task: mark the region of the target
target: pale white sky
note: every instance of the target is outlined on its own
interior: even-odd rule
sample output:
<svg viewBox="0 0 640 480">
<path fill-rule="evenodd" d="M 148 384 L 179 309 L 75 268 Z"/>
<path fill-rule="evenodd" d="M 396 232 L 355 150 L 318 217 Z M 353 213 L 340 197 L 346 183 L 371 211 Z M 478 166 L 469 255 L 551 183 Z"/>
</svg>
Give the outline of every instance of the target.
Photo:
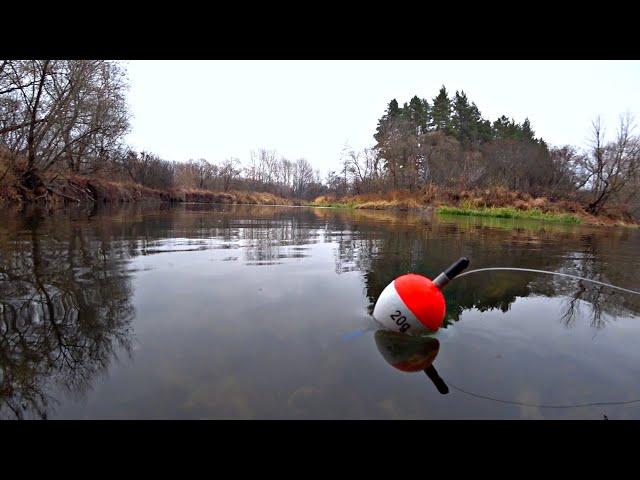
<svg viewBox="0 0 640 480">
<path fill-rule="evenodd" d="M 640 125 L 640 61 L 264 61 L 132 61 L 126 62 L 130 82 L 129 103 L 133 118 L 128 142 L 135 148 L 151 151 L 166 159 L 182 161 L 200 158 L 218 162 L 231 155 L 247 161 L 251 149 L 265 148 L 272 149 L 292 160 L 304 157 L 324 174 L 337 167 L 341 151 L 346 143 L 357 149 L 372 146 L 377 121 L 393 97 L 401 104 L 415 95 L 432 100 L 443 83 L 452 96 L 456 90 L 464 90 L 485 117 L 492 121 L 504 113 L 520 122 L 529 117 L 537 136 L 541 136 L 551 145 L 569 144 L 585 146 L 592 119 L 599 114 L 613 135 L 620 112 L 632 112 Z"/>
</svg>

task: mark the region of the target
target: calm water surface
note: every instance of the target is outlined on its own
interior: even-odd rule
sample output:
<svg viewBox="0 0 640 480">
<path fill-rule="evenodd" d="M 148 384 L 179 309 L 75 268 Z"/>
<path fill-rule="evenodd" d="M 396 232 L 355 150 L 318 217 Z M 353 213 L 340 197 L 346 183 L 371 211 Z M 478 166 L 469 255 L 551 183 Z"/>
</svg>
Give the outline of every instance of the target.
<svg viewBox="0 0 640 480">
<path fill-rule="evenodd" d="M 0 418 L 328 419 L 437 419 L 640 418 L 640 297 L 564 278 L 517 272 L 478 273 L 456 280 L 446 288 L 447 312 L 445 327 L 432 337 L 406 339 L 379 330 L 369 314 L 384 287 L 398 275 L 415 271 L 432 278 L 463 254 L 471 258 L 471 268 L 499 266 L 532 268 L 572 273 L 640 291 L 640 232 L 629 229 L 593 228 L 507 220 L 462 218 L 382 212 L 279 207 L 181 205 L 177 207 L 88 212 L 0 214 Z"/>
</svg>

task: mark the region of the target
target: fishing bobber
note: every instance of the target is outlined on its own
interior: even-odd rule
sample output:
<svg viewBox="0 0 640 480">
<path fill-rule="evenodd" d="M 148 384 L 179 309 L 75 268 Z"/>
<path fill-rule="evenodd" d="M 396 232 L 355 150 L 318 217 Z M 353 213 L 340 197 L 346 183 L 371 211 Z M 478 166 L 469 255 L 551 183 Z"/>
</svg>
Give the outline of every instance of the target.
<svg viewBox="0 0 640 480">
<path fill-rule="evenodd" d="M 468 258 L 462 257 L 432 281 L 428 278 L 417 274 L 408 274 L 398 277 L 384 289 L 374 307 L 373 316 L 378 322 L 388 329 L 409 334 L 422 334 L 435 332 L 439 329 L 443 322 L 445 314 L 445 301 L 441 290 L 456 276 L 464 270 L 469 264 Z"/>
</svg>

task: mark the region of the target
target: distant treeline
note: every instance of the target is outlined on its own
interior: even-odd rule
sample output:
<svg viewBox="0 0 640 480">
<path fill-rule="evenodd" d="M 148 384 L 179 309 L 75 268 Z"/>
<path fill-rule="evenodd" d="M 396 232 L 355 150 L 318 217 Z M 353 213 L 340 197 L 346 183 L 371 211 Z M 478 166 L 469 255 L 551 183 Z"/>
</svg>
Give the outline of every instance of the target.
<svg viewBox="0 0 640 480">
<path fill-rule="evenodd" d="M 336 170 L 323 179 L 306 159 L 288 160 L 265 148 L 252 152 L 249 161 L 243 164 L 237 159 L 169 161 L 149 152 L 135 152 L 126 145 L 124 138 L 130 127 L 126 101 L 127 83 L 124 68 L 119 62 L 95 60 L 0 60 L 0 197 L 10 189 L 20 195 L 31 192 L 30 199 L 42 198 L 57 191 L 50 185 L 72 176 L 96 176 L 124 182 L 134 182 L 156 189 L 184 188 L 221 191 L 240 190 L 272 193 L 283 197 L 309 199 L 328 194 L 338 196 L 406 190 L 418 194 L 433 185 L 457 191 L 491 187 L 502 187 L 539 196 L 579 199 L 591 213 L 597 214 L 607 205 L 613 204 L 622 209 L 633 209 L 638 202 L 636 194 L 640 185 L 640 142 L 633 132 L 630 116 L 622 118 L 615 138 L 608 140 L 598 119 L 593 124 L 592 144 L 585 150 L 569 146 L 551 147 L 536 137 L 528 118 L 521 123 L 503 116 L 492 122 L 482 116 L 477 106 L 462 91 L 450 96 L 444 86 L 431 101 L 415 96 L 401 107 L 394 98 L 379 120 L 373 148 L 358 152 L 346 148 Z"/>
<path fill-rule="evenodd" d="M 217 163 L 202 159 L 185 162 L 167 161 L 152 153 L 132 151 L 123 140 L 129 129 L 129 115 L 126 102 L 127 85 L 125 72 L 120 62 L 76 60 L 0 60 L 0 187 L 16 186 L 20 192 L 37 192 L 36 198 L 50 194 L 49 184 L 69 176 L 98 176 L 118 181 L 132 181 L 148 187 L 161 189 L 186 188 L 226 191 L 233 189 L 271 192 L 284 197 L 313 198 L 327 191 L 318 174 L 305 159 L 290 160 L 277 157 L 275 153 L 263 149 L 252 153 L 249 163 L 243 166 L 237 158 L 225 159 Z"/>
<path fill-rule="evenodd" d="M 464 92 L 456 91 L 452 99 L 444 86 L 430 102 L 415 96 L 401 107 L 394 98 L 380 119 L 374 136 L 376 143 L 374 148 L 361 152 L 347 151 L 340 171 L 330 172 L 327 185 L 338 194 L 357 194 L 400 189 L 419 191 L 429 185 L 436 185 L 459 191 L 477 188 L 501 187 L 538 196 L 581 199 L 590 213 L 597 214 L 610 201 L 626 207 L 636 201 L 640 170 L 640 140 L 632 134 L 632 117 L 622 116 L 616 136 L 612 141 L 606 141 L 599 119 L 593 122 L 592 144 L 584 151 L 571 146 L 549 147 L 542 138 L 536 138 L 528 118 L 520 124 L 505 115 L 492 122 L 483 118 L 476 104 L 470 101 Z"/>
<path fill-rule="evenodd" d="M 125 172 L 129 179 L 148 187 L 161 189 L 180 188 L 211 190 L 225 192 L 232 190 L 272 193 L 284 198 L 313 199 L 327 191 L 327 187 L 322 183 L 319 172 L 313 169 L 310 163 L 303 158 L 293 161 L 278 156 L 274 151 L 262 149 L 250 152 L 250 161 L 244 165 L 236 158 L 225 159 L 219 163 L 210 162 L 205 159 L 191 160 L 186 162 L 166 161 L 151 153 L 127 151 L 123 154 L 113 158 L 118 172 Z"/>
</svg>

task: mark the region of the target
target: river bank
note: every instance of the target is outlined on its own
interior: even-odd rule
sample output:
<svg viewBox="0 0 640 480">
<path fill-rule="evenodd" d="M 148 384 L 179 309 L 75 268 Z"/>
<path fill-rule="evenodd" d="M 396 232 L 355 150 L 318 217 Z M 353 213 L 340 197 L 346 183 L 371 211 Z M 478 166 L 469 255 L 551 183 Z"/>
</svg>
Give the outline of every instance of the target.
<svg viewBox="0 0 640 480">
<path fill-rule="evenodd" d="M 270 193 L 232 190 L 224 192 L 193 188 L 154 189 L 134 182 L 116 181 L 96 177 L 67 176 L 37 183 L 28 190 L 16 182 L 3 182 L 0 186 L 0 204 L 11 204 L 19 206 L 38 205 L 54 208 L 70 204 L 122 204 L 140 202 L 269 205 L 282 205 L 396 211 L 418 211 L 433 210 L 441 215 L 471 216 L 535 220 L 548 222 L 608 226 L 639 227 L 638 223 L 619 211 L 608 211 L 599 216 L 589 215 L 578 201 L 561 200 L 556 201 L 543 197 L 533 197 L 527 194 L 498 188 L 472 191 L 457 191 L 432 189 L 428 192 L 414 193 L 403 191 L 394 191 L 383 194 L 368 194 L 341 197 L 321 196 L 311 201 L 307 200 L 284 198 Z"/>
<path fill-rule="evenodd" d="M 299 205 L 303 202 L 283 198 L 267 192 L 256 192 L 234 191 L 221 192 L 195 188 L 182 188 L 160 189 L 150 188 L 134 182 L 112 181 L 102 178 L 91 178 L 79 176 L 67 176 L 63 178 L 55 178 L 46 182 L 41 181 L 28 190 L 17 182 L 5 182 L 0 185 L 0 204 L 9 204 L 20 206 L 37 204 L 53 208 L 69 204 L 123 204 L 137 202 L 205 203 L 222 204 L 285 205 Z"/>
<path fill-rule="evenodd" d="M 597 216 L 589 214 L 578 200 L 560 200 L 556 201 L 543 197 L 533 197 L 525 193 L 498 188 L 490 189 L 458 192 L 452 191 L 433 190 L 427 193 L 392 192 L 380 195 L 374 194 L 359 195 L 340 198 L 322 196 L 315 199 L 310 205 L 337 208 L 409 211 L 416 211 L 432 209 L 440 215 L 469 216 L 532 220 L 560 223 L 611 226 L 638 227 L 640 224 L 620 210 L 608 210 Z"/>
</svg>

